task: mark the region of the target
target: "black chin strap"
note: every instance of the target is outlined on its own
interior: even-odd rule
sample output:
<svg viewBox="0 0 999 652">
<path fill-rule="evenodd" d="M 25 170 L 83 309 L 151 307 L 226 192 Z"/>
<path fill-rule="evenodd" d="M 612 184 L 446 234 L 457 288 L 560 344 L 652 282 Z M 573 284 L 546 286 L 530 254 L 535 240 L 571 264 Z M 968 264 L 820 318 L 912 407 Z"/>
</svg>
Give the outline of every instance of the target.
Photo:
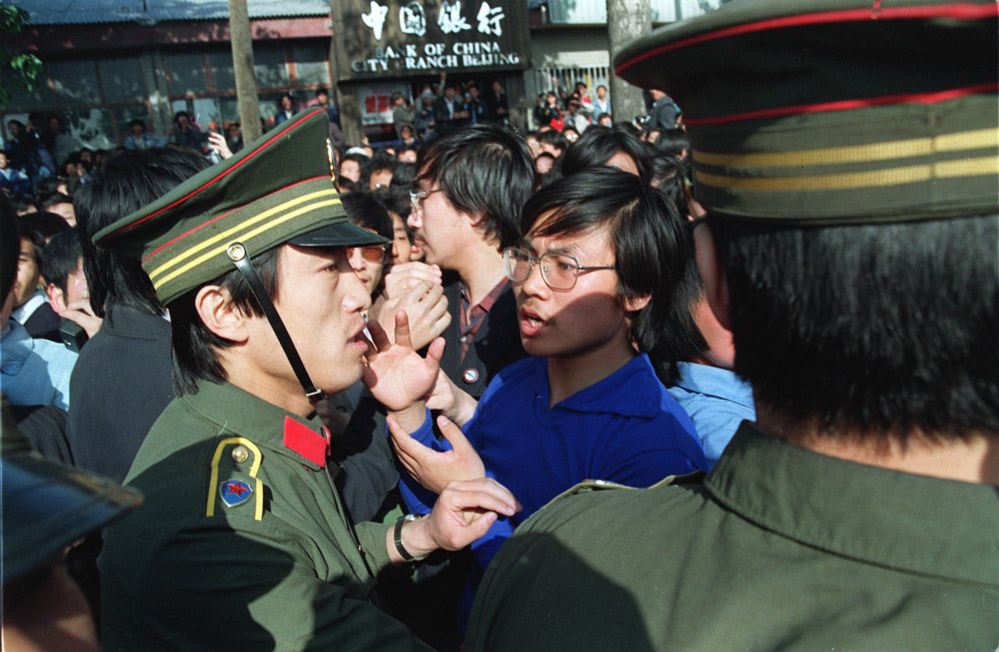
<svg viewBox="0 0 999 652">
<path fill-rule="evenodd" d="M 313 384 L 295 347 L 277 311 L 249 259 L 244 245 L 238 241 L 227 246 L 227 254 L 243 277 L 262 308 L 297 378 L 311 402 L 316 403 L 324 398 L 325 394 Z"/>
</svg>

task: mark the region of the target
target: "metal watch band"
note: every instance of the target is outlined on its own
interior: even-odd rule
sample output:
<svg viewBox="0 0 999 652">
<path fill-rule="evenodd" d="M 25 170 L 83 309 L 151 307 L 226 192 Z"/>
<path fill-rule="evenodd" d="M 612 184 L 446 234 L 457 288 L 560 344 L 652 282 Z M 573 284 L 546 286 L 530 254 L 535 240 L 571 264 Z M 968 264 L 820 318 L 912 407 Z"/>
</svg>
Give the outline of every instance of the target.
<svg viewBox="0 0 999 652">
<path fill-rule="evenodd" d="M 404 545 L 402 539 L 402 531 L 404 523 L 416 520 L 421 517 L 412 514 L 408 514 L 400 517 L 396 522 L 394 529 L 394 541 L 395 547 L 400 556 L 407 562 L 411 562 L 420 561 L 426 558 L 426 555 L 417 557 L 411 555 Z"/>
</svg>

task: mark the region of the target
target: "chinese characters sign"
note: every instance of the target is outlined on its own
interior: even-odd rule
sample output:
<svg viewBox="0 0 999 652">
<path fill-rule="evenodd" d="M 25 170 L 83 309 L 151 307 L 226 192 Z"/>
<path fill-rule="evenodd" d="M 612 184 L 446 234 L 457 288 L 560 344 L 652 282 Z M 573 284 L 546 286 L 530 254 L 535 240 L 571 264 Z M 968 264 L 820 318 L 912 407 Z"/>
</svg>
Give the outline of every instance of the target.
<svg viewBox="0 0 999 652">
<path fill-rule="evenodd" d="M 521 69 L 528 67 L 526 3 L 521 0 L 344 0 L 333 5 L 340 10 L 341 28 L 334 35 L 340 79 L 367 79 L 381 77 L 422 76 L 446 70 L 451 71 Z"/>
</svg>

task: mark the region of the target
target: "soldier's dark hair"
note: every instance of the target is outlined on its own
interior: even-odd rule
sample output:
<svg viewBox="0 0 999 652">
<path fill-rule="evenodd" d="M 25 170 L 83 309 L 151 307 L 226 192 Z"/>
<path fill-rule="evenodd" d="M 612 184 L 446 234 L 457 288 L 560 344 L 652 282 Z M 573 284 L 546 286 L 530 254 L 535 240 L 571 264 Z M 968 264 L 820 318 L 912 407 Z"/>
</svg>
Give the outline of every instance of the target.
<svg viewBox="0 0 999 652">
<path fill-rule="evenodd" d="M 690 315 L 688 302 L 690 293 L 682 289 L 688 262 L 693 256 L 690 239 L 677 212 L 665 198 L 634 175 L 609 167 L 592 167 L 580 171 L 539 190 L 525 205 L 521 218 L 522 232 L 527 234 L 541 218 L 546 221 L 534 234 L 546 237 L 576 235 L 601 227 L 608 228 L 615 257 L 620 301 L 649 295 L 650 301 L 644 308 L 632 314 L 631 335 L 639 351 L 648 353 L 658 376 L 664 383 L 677 378 L 676 362 L 703 351 L 705 344 Z"/>
<path fill-rule="evenodd" d="M 175 396 L 197 393 L 197 382 L 205 380 L 221 384 L 228 379 L 217 353 L 220 350 L 230 347 L 235 343 L 214 334 L 202 321 L 195 307 L 196 295 L 204 285 L 218 285 L 229 293 L 233 306 L 248 315 L 262 317 L 265 313 L 240 272 L 234 269 L 212 282 L 192 289 L 168 305 L 172 335 L 173 365 L 173 383 Z M 253 257 L 251 261 L 267 293 L 273 300 L 277 295 L 278 255 L 281 247 L 275 247 Z"/>
<path fill-rule="evenodd" d="M 635 136 L 627 131 L 594 125 L 588 128 L 575 143 L 571 144 L 563 154 L 561 167 L 563 175 L 568 176 L 589 167 L 606 165 L 609 159 L 618 153 L 624 153 L 634 161 L 640 177 L 646 185 L 650 182 L 652 169 L 650 156 L 644 144 Z"/>
<path fill-rule="evenodd" d="M 495 240 L 500 248 L 513 245 L 519 241 L 520 234 L 517 217 L 533 191 L 534 169 L 532 158 L 523 138 L 510 130 L 494 125 L 479 124 L 465 126 L 438 138 L 423 146 L 418 154 L 416 182 L 421 183 L 428 189 L 436 182 L 450 202 L 461 211 L 482 214 L 486 237 Z"/>
<path fill-rule="evenodd" d="M 44 249 L 38 256 L 39 268 L 46 283 L 54 285 L 65 294 L 67 287 L 67 277 L 75 270 L 82 255 L 81 242 L 76 228 L 72 228 L 56 235 L 47 243 Z"/>
<path fill-rule="evenodd" d="M 148 314 L 162 315 L 163 308 L 140 261 L 132 257 L 98 248 L 90 241 L 97 232 L 157 199 L 211 164 L 206 158 L 195 153 L 173 148 L 155 148 L 141 151 L 118 150 L 105 157 L 86 183 L 79 190 L 74 200 L 84 260 L 84 272 L 87 279 L 91 306 L 96 315 L 103 316 L 108 305 L 115 304 Z"/>
<path fill-rule="evenodd" d="M 790 423 L 805 423 L 834 437 L 836 432 L 854 431 L 867 441 L 904 441 L 911 430 L 946 439 L 964 439 L 976 432 L 999 436 L 999 272 L 995 248 L 999 238 L 999 217 L 994 216 L 894 224 L 817 227 L 781 227 L 740 223 L 708 216 L 728 286 L 730 320 L 736 351 L 735 371 L 752 382 L 756 404 Z"/>
</svg>

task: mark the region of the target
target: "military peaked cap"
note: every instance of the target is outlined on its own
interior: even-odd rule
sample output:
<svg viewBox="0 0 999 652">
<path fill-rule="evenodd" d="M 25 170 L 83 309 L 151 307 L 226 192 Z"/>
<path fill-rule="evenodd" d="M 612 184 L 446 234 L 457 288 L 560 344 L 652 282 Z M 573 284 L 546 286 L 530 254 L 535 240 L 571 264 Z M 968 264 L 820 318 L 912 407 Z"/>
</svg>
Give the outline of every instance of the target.
<svg viewBox="0 0 999 652">
<path fill-rule="evenodd" d="M 736 0 L 709 14 L 664 27 L 628 45 L 615 58 L 615 73 L 633 84 L 667 91 L 682 108 L 692 147 L 696 198 L 716 217 L 798 224 L 876 223 L 980 215 L 996 213 L 999 161 L 997 4 L 993 1 L 941 2 L 910 0 Z"/>
<path fill-rule="evenodd" d="M 239 241 L 251 258 L 281 244 L 333 247 L 384 243 L 385 239 L 348 222 L 335 185 L 334 157 L 328 140 L 328 119 L 323 109 L 297 115 L 264 135 L 232 157 L 201 172 L 151 204 L 98 232 L 94 238 L 95 245 L 139 257 L 164 306 L 186 293 L 235 269 L 227 251 L 229 246 Z"/>
</svg>

